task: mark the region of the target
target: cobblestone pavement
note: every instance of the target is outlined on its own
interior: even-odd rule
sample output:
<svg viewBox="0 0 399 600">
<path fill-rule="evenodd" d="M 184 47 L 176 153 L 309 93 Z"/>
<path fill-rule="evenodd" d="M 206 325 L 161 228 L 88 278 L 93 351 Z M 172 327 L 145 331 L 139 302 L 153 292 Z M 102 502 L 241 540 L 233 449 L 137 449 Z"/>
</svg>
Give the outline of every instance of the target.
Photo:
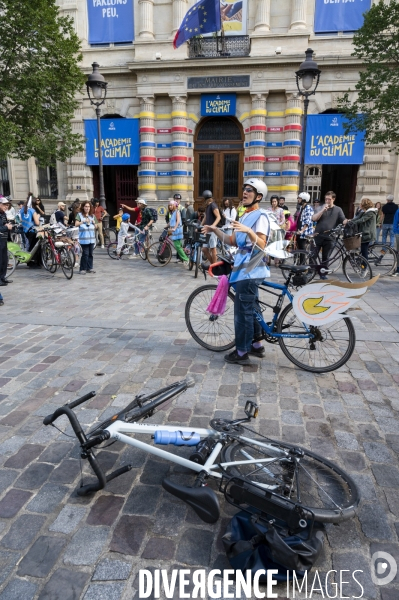
<svg viewBox="0 0 399 600">
<path fill-rule="evenodd" d="M 138 391 L 153 389 L 191 374 L 197 384 L 153 418 L 166 423 L 207 426 L 212 416 L 237 417 L 247 397 L 261 404 L 259 427 L 263 434 L 307 446 L 344 466 L 358 482 L 363 497 L 357 518 L 340 526 L 329 526 L 323 555 L 317 566 L 321 576 L 331 569 L 362 570 L 363 598 L 389 600 L 399 599 L 399 575 L 387 587 L 374 586 L 370 576 L 370 556 L 378 550 L 386 551 L 399 561 L 399 473 L 397 455 L 399 451 L 399 368 L 399 297 L 397 280 L 381 280 L 353 312 L 358 338 L 355 352 L 347 366 L 334 373 L 318 376 L 298 370 L 285 359 L 278 346 L 266 345 L 266 359 L 253 359 L 254 367 L 243 368 L 225 364 L 222 355 L 209 353 L 193 342 L 184 325 L 184 305 L 189 292 L 204 282 L 174 263 L 157 270 L 141 260 L 114 262 L 99 250 L 95 257 L 96 275 L 76 276 L 68 283 L 60 273 L 53 276 L 21 267 L 13 276 L 14 283 L 4 289 L 5 304 L 0 310 L 0 600 L 60 599 L 111 600 L 138 598 L 138 570 L 144 568 L 228 568 L 219 539 L 233 510 L 222 501 L 222 517 L 216 525 L 206 525 L 184 504 L 161 489 L 161 481 L 166 475 L 179 476 L 179 469 L 117 443 L 98 454 L 107 470 L 130 461 L 134 468 L 94 496 L 79 498 L 75 492 L 81 481 L 79 454 L 74 440 L 51 427 L 44 427 L 41 420 L 58 406 L 94 389 L 98 396 L 78 410 L 80 419 L 87 425 L 112 413 Z M 344 597 L 359 596 L 359 586 L 344 585 Z M 83 479 L 88 482 L 89 471 L 83 464 Z M 279 588 L 281 598 L 285 598 L 284 588 Z"/>
</svg>

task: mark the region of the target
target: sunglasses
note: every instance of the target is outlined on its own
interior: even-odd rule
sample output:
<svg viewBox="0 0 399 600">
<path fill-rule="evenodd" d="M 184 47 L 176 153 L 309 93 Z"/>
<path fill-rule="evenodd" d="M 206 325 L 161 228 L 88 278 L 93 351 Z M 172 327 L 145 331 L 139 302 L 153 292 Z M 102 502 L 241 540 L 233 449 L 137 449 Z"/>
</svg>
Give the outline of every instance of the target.
<svg viewBox="0 0 399 600">
<path fill-rule="evenodd" d="M 243 192 L 247 192 L 248 193 L 252 192 L 255 193 L 255 190 L 254 189 L 250 187 L 245 187 L 245 185 L 243 188 Z"/>
</svg>

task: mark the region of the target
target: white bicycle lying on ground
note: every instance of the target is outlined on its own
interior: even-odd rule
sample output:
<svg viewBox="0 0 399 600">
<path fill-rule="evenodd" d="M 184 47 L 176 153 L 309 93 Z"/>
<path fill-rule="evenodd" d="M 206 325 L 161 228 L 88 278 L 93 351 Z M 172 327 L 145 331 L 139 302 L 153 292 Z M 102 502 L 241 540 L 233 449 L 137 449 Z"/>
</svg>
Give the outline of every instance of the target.
<svg viewBox="0 0 399 600">
<path fill-rule="evenodd" d="M 194 381 L 188 379 L 172 384 L 145 396 L 139 395 L 127 406 L 108 419 L 95 425 L 85 434 L 73 409 L 96 395 L 93 391 L 71 403 L 62 406 L 43 420 L 44 425 L 50 425 L 62 415 L 66 415 L 81 446 L 81 457 L 88 460 L 97 478 L 96 482 L 81 486 L 76 492 L 81 496 L 100 490 L 111 480 L 129 471 L 133 467 L 128 464 L 106 475 L 103 471 L 93 451 L 105 442 L 119 441 L 189 469 L 197 475 L 193 487 L 183 486 L 165 478 L 162 484 L 165 489 L 191 506 L 202 520 L 209 523 L 216 522 L 220 514 L 219 502 L 215 490 L 206 484 L 214 481 L 224 494 L 227 501 L 240 508 L 250 506 L 264 514 L 286 521 L 292 531 L 299 531 L 307 526 L 308 522 L 341 522 L 353 517 L 360 498 L 355 482 L 340 467 L 310 451 L 287 443 L 272 440 L 251 430 L 246 424 L 258 416 L 258 407 L 253 401 L 246 401 L 244 418 L 231 421 L 220 419 L 211 420 L 209 429 L 194 427 L 138 423 L 152 416 L 157 408 L 194 385 Z M 188 458 L 169 452 L 160 447 L 168 444 L 193 447 L 193 452 Z M 130 436 L 147 434 L 150 444 Z"/>
</svg>

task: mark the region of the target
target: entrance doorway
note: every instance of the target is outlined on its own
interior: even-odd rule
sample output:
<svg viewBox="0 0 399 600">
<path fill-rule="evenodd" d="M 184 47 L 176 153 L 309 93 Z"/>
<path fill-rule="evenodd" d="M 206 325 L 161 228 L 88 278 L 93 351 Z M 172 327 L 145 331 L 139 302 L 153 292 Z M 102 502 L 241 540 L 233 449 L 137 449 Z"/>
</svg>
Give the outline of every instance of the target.
<svg viewBox="0 0 399 600">
<path fill-rule="evenodd" d="M 326 192 L 333 190 L 336 194 L 336 204 L 341 207 L 346 217 L 351 219 L 354 215 L 354 206 L 356 195 L 357 176 L 359 165 L 346 165 L 342 164 L 336 165 L 329 165 L 325 164 L 322 169 L 321 188 L 321 202 L 325 201 L 324 198 Z"/>
<path fill-rule="evenodd" d="M 235 118 L 225 117 L 212 117 L 203 120 L 197 129 L 194 147 L 194 195 L 196 207 L 203 202 L 201 195 L 203 191 L 207 189 L 211 190 L 216 201 L 220 202 L 225 198 L 231 198 L 236 204 L 240 201 L 243 178 L 243 160 L 244 154 L 243 131 L 241 126 Z"/>
<path fill-rule="evenodd" d="M 134 207 L 137 205 L 135 201 L 138 196 L 137 166 L 103 166 L 104 178 L 104 183 L 107 211 L 111 215 L 110 226 L 113 226 L 112 220 L 112 216 L 116 214 L 121 204 Z M 99 166 L 92 166 L 93 174 L 94 197 L 99 198 Z"/>
</svg>

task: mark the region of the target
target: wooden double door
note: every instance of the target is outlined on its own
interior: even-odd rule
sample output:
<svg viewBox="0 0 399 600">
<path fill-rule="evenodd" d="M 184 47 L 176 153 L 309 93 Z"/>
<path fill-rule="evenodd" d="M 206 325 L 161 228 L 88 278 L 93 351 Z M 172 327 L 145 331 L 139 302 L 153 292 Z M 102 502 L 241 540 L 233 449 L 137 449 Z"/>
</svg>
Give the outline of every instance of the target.
<svg viewBox="0 0 399 600">
<path fill-rule="evenodd" d="M 235 119 L 224 117 L 215 117 L 206 120 L 201 124 L 195 140 L 194 165 L 194 191 L 195 199 L 200 205 L 202 192 L 206 190 L 212 190 L 214 199 L 218 202 L 225 198 L 233 199 L 236 203 L 240 200 L 243 180 L 243 165 L 244 153 L 243 134 L 241 126 Z"/>
</svg>

